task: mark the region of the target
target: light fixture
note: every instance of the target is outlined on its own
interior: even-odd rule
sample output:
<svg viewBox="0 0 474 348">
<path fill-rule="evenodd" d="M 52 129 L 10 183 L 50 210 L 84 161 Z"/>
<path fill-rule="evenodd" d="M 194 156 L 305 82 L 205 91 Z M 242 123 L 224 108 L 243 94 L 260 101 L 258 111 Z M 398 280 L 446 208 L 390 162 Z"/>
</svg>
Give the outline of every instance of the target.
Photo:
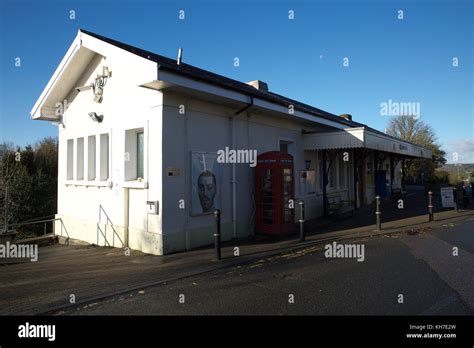
<svg viewBox="0 0 474 348">
<path fill-rule="evenodd" d="M 85 91 L 91 89 L 92 89 L 94 97 L 93 98 L 94 102 L 99 103 L 101 103 L 103 98 L 103 90 L 108 80 L 108 78 L 112 76 L 112 73 L 107 66 L 103 66 L 102 69 L 102 74 L 97 74 L 97 75 L 93 82 L 88 85 L 78 87 L 74 88 L 79 92 Z"/>
<path fill-rule="evenodd" d="M 309 170 L 311 166 L 311 160 L 305 160 L 305 166 L 306 170 Z"/>
<path fill-rule="evenodd" d="M 104 116 L 102 115 L 97 115 L 97 113 L 95 112 L 92 112 L 88 113 L 88 114 L 92 120 L 97 122 L 100 123 L 103 121 Z"/>
<path fill-rule="evenodd" d="M 112 73 L 107 66 L 103 66 L 103 71 L 102 76 L 105 77 L 111 77 L 112 75 Z"/>
<path fill-rule="evenodd" d="M 103 98 L 103 87 L 99 85 L 94 88 L 94 99 L 93 97 L 94 102 L 99 103 L 101 103 Z"/>
<path fill-rule="evenodd" d="M 80 92 L 88 90 L 94 88 L 94 84 L 92 83 L 89 85 L 87 85 L 74 88 L 76 89 L 76 91 Z"/>
</svg>

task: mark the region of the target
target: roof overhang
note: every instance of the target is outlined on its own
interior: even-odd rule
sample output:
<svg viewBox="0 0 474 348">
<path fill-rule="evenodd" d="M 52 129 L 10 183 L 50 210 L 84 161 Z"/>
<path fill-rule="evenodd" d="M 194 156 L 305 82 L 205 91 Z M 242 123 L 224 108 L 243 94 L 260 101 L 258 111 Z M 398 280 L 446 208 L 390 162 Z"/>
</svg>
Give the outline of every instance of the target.
<svg viewBox="0 0 474 348">
<path fill-rule="evenodd" d="M 63 102 L 74 87 L 84 69 L 89 65 L 96 53 L 82 45 L 81 34 L 80 31 L 69 48 L 66 54 L 52 76 L 33 107 L 30 113 L 32 119 L 56 121 L 61 118 L 56 111 L 58 109 L 56 105 L 59 102 Z"/>
<path fill-rule="evenodd" d="M 205 94 L 212 97 L 215 100 L 220 100 L 247 105 L 251 103 L 253 108 L 275 112 L 294 119 L 305 122 L 314 122 L 336 129 L 345 129 L 347 125 L 299 110 L 295 107 L 293 111 L 290 115 L 288 106 L 283 105 L 271 102 L 262 98 L 256 97 L 252 97 L 242 92 L 218 86 L 208 82 L 199 80 L 162 69 L 158 68 L 158 74 L 157 79 L 141 85 L 143 87 L 160 90 L 178 91 L 182 93 L 194 93 Z"/>
<path fill-rule="evenodd" d="M 126 60 L 132 64 L 144 64 L 144 68 L 134 76 L 137 80 L 144 81 L 148 80 L 155 75 L 156 69 L 156 63 L 134 55 L 121 49 L 85 33 L 79 30 L 74 40 L 57 68 L 30 112 L 32 119 L 55 121 L 60 121 L 60 114 L 56 103 L 63 103 L 65 99 L 69 98 L 68 102 L 72 101 L 78 92 L 75 89 L 84 77 L 83 74 L 90 66 L 94 59 L 99 58 L 106 58 L 110 55 L 125 53 L 131 60 Z"/>
<path fill-rule="evenodd" d="M 351 149 L 362 148 L 397 154 L 405 156 L 428 159 L 432 159 L 432 151 L 423 147 L 409 143 L 399 139 L 370 131 L 363 127 L 347 128 L 341 131 L 305 134 L 303 137 L 303 145 L 305 150 L 320 150 L 343 149 Z"/>
</svg>

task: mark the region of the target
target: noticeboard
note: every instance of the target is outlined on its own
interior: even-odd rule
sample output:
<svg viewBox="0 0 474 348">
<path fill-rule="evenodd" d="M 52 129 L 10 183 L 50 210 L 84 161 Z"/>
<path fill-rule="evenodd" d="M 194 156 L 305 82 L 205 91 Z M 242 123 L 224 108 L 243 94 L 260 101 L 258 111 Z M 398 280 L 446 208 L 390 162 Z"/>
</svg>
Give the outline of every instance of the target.
<svg viewBox="0 0 474 348">
<path fill-rule="evenodd" d="M 444 208 L 450 208 L 454 207 L 454 194 L 453 187 L 443 187 L 440 189 L 442 206 Z"/>
</svg>

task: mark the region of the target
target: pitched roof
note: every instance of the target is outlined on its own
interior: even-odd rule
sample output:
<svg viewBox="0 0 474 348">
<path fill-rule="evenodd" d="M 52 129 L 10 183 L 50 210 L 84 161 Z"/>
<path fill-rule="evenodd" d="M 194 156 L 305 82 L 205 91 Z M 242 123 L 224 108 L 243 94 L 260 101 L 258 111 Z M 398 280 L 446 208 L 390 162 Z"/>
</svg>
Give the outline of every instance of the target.
<svg viewBox="0 0 474 348">
<path fill-rule="evenodd" d="M 81 32 L 141 57 L 157 63 L 161 69 L 184 75 L 191 78 L 210 83 L 225 88 L 244 93 L 250 96 L 257 97 L 287 107 L 291 105 L 296 109 L 319 117 L 345 125 L 349 127 L 364 127 L 369 130 L 380 135 L 410 144 L 418 146 L 418 145 L 387 134 L 364 124 L 357 122 L 348 120 L 344 118 L 312 106 L 281 95 L 269 91 L 267 92 L 258 89 L 246 83 L 232 79 L 182 62 L 178 65 L 176 60 L 133 46 L 99 35 L 83 29 L 79 29 Z"/>
<path fill-rule="evenodd" d="M 305 112 L 333 121 L 352 127 L 366 126 L 365 125 L 352 121 L 347 120 L 343 118 L 325 111 L 292 99 L 280 95 L 272 92 L 261 91 L 246 83 L 232 79 L 226 77 L 185 63 L 177 64 L 176 60 L 111 39 L 82 29 L 79 30 L 86 34 L 108 43 L 144 58 L 150 60 L 159 64 L 159 69 L 167 70 L 229 89 L 244 93 L 251 96 L 261 98 L 287 107 L 292 104 L 295 109 Z"/>
</svg>

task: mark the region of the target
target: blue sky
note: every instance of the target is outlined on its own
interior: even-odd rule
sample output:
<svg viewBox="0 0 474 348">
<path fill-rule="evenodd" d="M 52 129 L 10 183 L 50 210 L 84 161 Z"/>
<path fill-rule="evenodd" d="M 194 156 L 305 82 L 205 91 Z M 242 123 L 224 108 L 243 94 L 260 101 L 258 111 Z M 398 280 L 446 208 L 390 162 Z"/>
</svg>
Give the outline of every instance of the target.
<svg viewBox="0 0 474 348">
<path fill-rule="evenodd" d="M 421 119 L 433 127 L 444 149 L 450 153 L 457 151 L 461 162 L 474 162 L 473 57 L 474 2 L 469 0 L 397 1 L 382 0 L 338 1 L 120 1 L 83 0 L 79 1 L 1 0 L 0 24 L 0 141 L 10 141 L 20 145 L 34 143 L 45 136 L 57 135 L 57 128 L 48 122 L 30 120 L 29 112 L 80 28 L 84 29 L 173 58 L 177 56 L 178 47 L 184 47 L 183 62 L 197 66 L 242 81 L 259 79 L 268 83 L 270 90 L 337 114 L 350 113 L 354 119 L 383 131 L 391 117 L 380 115 L 380 104 L 387 101 L 420 103 Z M 240 68 L 233 67 L 234 56 L 240 58 Z M 178 20 L 179 10 L 185 10 L 185 20 Z M 452 67 L 452 57 L 458 57 L 459 67 Z M 15 57 L 21 57 L 21 67 L 15 67 Z M 75 10 L 76 19 L 69 19 L 69 10 Z M 294 10 L 294 20 L 287 19 L 289 10 Z M 343 57 L 349 58 L 349 67 L 343 67 Z M 403 20 L 398 19 L 398 10 L 403 10 Z"/>
</svg>

